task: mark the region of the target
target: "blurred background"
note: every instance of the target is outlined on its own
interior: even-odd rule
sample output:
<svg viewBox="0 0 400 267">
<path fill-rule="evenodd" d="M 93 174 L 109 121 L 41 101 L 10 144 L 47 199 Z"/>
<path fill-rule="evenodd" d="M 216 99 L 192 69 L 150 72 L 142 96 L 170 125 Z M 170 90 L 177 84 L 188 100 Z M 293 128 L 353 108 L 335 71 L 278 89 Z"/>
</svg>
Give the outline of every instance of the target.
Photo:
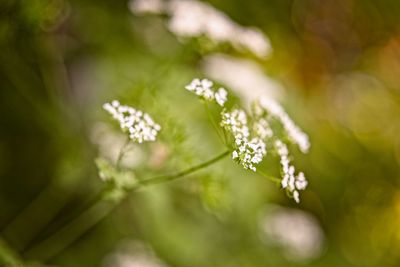
<svg viewBox="0 0 400 267">
<path fill-rule="evenodd" d="M 20 266 L 22 260 L 28 266 L 114 266 L 118 267 L 203 266 L 356 266 L 400 266 L 400 2 L 396 0 L 325 0 L 213 0 L 201 3 L 199 8 L 181 8 L 178 1 L 122 1 L 34 0 L 28 1 L 0 0 L 0 250 L 0 266 Z M 148 112 L 163 128 L 158 141 L 132 150 L 122 163 L 138 176 L 173 171 L 209 158 L 223 150 L 199 102 L 182 88 L 195 77 L 209 77 L 231 90 L 237 102 L 244 104 L 262 94 L 278 99 L 290 115 L 311 138 L 311 151 L 306 156 L 294 150 L 296 166 L 309 178 L 309 187 L 302 194 L 301 204 L 295 203 L 270 181 L 246 171 L 227 159 L 186 179 L 146 188 L 132 194 L 96 225 L 59 253 L 43 262 L 40 250 L 29 254 L 30 249 L 76 217 L 102 188 L 94 161 L 97 156 L 113 159 L 124 141 L 117 128 L 102 109 L 102 103 L 115 99 Z M 196 19 L 205 20 L 215 28 L 196 36 Z M 226 36 L 233 28 L 250 34 Z M 277 164 L 272 160 L 263 167 L 274 172 Z"/>
</svg>

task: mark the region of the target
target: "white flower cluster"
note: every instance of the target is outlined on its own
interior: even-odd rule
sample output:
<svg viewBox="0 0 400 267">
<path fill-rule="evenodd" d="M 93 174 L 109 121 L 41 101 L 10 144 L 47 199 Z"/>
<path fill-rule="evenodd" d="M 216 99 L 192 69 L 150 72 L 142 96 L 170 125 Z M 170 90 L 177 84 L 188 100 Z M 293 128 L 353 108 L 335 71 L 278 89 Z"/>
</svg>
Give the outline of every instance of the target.
<svg viewBox="0 0 400 267">
<path fill-rule="evenodd" d="M 249 169 L 256 172 L 255 164 L 259 164 L 263 159 L 267 152 L 266 145 L 262 139 L 255 137 L 249 140 L 250 133 L 249 128 L 247 124 L 247 116 L 245 111 L 239 109 L 235 109 L 231 112 L 223 112 L 222 117 L 221 126 L 223 127 L 234 136 L 235 142 L 235 148 L 232 154 L 232 159 L 237 160 L 245 169 Z"/>
<path fill-rule="evenodd" d="M 282 167 L 283 177 L 281 183 L 282 187 L 290 192 L 293 196 L 294 200 L 298 203 L 300 202 L 299 194 L 299 190 L 304 190 L 307 186 L 308 183 L 305 177 L 303 172 L 299 172 L 296 177 L 295 172 L 295 167 L 290 164 L 289 153 L 287 146 L 282 141 L 278 140 L 275 142 L 275 146 L 280 157 L 280 162 Z"/>
<path fill-rule="evenodd" d="M 215 92 L 212 87 L 213 86 L 213 82 L 207 79 L 202 79 L 202 80 L 195 78 L 197 79 L 193 79 L 191 83 L 185 87 L 187 90 L 193 92 L 201 98 L 208 101 L 212 101 L 215 100 L 220 106 L 224 106 L 224 105 L 227 100 L 227 96 L 228 96 L 227 92 L 224 88 L 220 88 Z"/>
<path fill-rule="evenodd" d="M 281 185 L 294 199 L 298 203 L 300 200 L 299 191 L 305 189 L 308 183 L 303 173 L 299 172 L 296 176 L 294 166 L 290 164 L 289 153 L 287 145 L 281 141 L 280 132 L 274 133 L 271 127 L 272 119 L 276 119 L 282 124 L 287 136 L 295 143 L 297 144 L 302 152 L 306 153 L 310 146 L 307 135 L 300 130 L 277 102 L 262 97 L 260 101 L 255 101 L 252 106 L 251 113 L 251 120 L 249 120 L 246 111 L 238 108 L 228 111 L 224 108 L 221 114 L 221 121 L 220 125 L 229 133 L 233 136 L 233 146 L 232 159 L 247 169 L 257 172 L 256 165 L 262 162 L 267 153 L 267 144 L 275 147 L 280 158 L 280 162 L 282 169 L 282 176 Z M 195 79 L 185 88 L 207 101 L 216 101 L 219 105 L 223 106 L 228 97 L 225 89 L 219 89 L 216 93 L 212 88 L 213 84 L 210 80 L 204 79 L 203 80 Z"/>
<path fill-rule="evenodd" d="M 240 109 L 235 109 L 231 112 L 222 112 L 222 117 L 221 126 L 223 127 L 230 132 L 231 132 L 235 139 L 241 139 L 248 138 L 250 134 L 249 129 L 247 123 L 247 117 L 246 112 Z"/>
<path fill-rule="evenodd" d="M 271 46 L 269 40 L 260 30 L 241 26 L 230 19 L 227 15 L 208 4 L 197 0 L 172 0 L 168 1 L 154 0 L 131 0 L 129 5 L 131 10 L 134 14 L 151 13 L 165 13 L 169 15 L 168 27 L 171 32 L 180 37 L 192 38 L 194 37 L 205 36 L 216 43 L 229 43 L 239 50 L 247 50 L 251 52 L 255 55 L 261 58 L 268 56 L 271 51 Z"/>
<path fill-rule="evenodd" d="M 158 133 L 161 129 L 160 125 L 154 122 L 152 118 L 147 114 L 141 111 L 125 105 L 120 105 L 119 101 L 115 100 L 110 103 L 105 103 L 103 106 L 104 109 L 112 115 L 114 119 L 118 121 L 122 130 L 124 131 L 128 131 L 130 139 L 136 142 L 141 143 L 145 141 L 155 141 Z"/>
<path fill-rule="evenodd" d="M 307 134 L 304 133 L 292 120 L 282 107 L 282 106 L 275 101 L 271 99 L 261 98 L 260 104 L 262 108 L 263 108 L 269 113 L 273 116 L 277 118 L 282 124 L 290 139 L 299 146 L 299 148 L 303 153 L 307 153 L 310 147 L 310 143 Z"/>
<path fill-rule="evenodd" d="M 263 118 L 261 118 L 255 122 L 253 126 L 253 129 L 257 136 L 264 140 L 265 139 L 270 138 L 273 136 L 273 132 L 267 120 Z"/>
</svg>

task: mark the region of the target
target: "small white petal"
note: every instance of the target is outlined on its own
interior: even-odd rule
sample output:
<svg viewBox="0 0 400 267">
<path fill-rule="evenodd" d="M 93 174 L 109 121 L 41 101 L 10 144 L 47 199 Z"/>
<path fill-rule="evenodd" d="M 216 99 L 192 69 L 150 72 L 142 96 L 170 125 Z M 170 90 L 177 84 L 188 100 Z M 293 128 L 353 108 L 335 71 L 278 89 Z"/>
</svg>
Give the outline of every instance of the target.
<svg viewBox="0 0 400 267">
<path fill-rule="evenodd" d="M 234 159 L 238 158 L 239 155 L 238 155 L 237 151 L 233 151 L 232 155 L 232 159 Z"/>
<path fill-rule="evenodd" d="M 294 192 L 293 190 L 293 197 L 297 204 L 298 203 L 300 202 L 299 193 L 299 192 L 295 190 Z"/>
</svg>

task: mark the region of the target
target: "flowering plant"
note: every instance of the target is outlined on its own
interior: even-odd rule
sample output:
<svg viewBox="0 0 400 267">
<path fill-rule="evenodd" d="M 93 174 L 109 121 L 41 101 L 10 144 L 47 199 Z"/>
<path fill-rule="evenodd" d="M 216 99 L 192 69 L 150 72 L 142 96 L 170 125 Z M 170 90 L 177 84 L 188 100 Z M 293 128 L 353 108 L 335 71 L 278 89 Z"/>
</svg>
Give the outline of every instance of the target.
<svg viewBox="0 0 400 267">
<path fill-rule="evenodd" d="M 280 182 L 282 188 L 286 190 L 289 196 L 294 198 L 297 203 L 300 202 L 299 191 L 305 189 L 308 183 L 303 172 L 301 172 L 295 175 L 295 167 L 290 164 L 290 157 L 288 148 L 283 139 L 298 145 L 299 149 L 304 153 L 308 152 L 310 145 L 307 135 L 291 120 L 289 116 L 278 103 L 270 99 L 263 98 L 253 103 L 251 112 L 250 114 L 241 108 L 234 108 L 230 110 L 225 107 L 228 95 L 225 89 L 221 88 L 216 91 L 212 89 L 213 84 L 210 80 L 204 79 L 203 80 L 195 79 L 186 87 L 187 90 L 194 93 L 202 99 L 209 102 L 215 101 L 222 107 L 220 125 L 224 132 L 225 142 L 231 152 L 232 159 L 246 169 L 263 174 L 265 173 L 255 167 L 262 163 L 269 150 L 275 151 L 280 156 L 282 179 Z M 280 123 L 284 130 L 283 133 L 273 130 L 271 126 L 274 121 Z M 277 181 L 277 179 L 268 175 L 272 180 Z"/>
<path fill-rule="evenodd" d="M 303 153 L 307 153 L 310 146 L 307 135 L 295 124 L 284 110 L 277 102 L 270 99 L 263 98 L 256 101 L 252 104 L 250 112 L 240 107 L 228 107 L 228 92 L 223 87 L 214 88 L 214 83 L 207 79 L 199 79 L 195 78 L 186 86 L 186 90 L 194 94 L 203 102 L 213 104 L 220 108 L 220 117 L 216 128 L 218 132 L 222 131 L 222 139 L 227 151 L 207 162 L 172 175 L 168 175 L 146 179 L 138 179 L 134 184 L 133 188 L 146 184 L 156 183 L 178 178 L 208 166 L 228 155 L 246 170 L 250 170 L 268 178 L 277 183 L 299 204 L 300 196 L 299 191 L 306 189 L 308 183 L 303 172 L 296 173 L 294 166 L 291 162 L 291 158 L 286 141 L 296 144 Z M 115 100 L 110 103 L 104 104 L 103 108 L 117 120 L 122 131 L 127 133 L 128 141 L 139 144 L 149 141 L 155 141 L 161 126 L 153 121 L 149 115 L 132 107 L 122 105 Z M 262 163 L 267 153 L 279 155 L 282 178 L 273 177 L 262 170 Z M 127 175 L 122 175 L 116 171 L 109 175 L 104 175 L 106 165 L 108 170 L 111 168 L 101 160 L 97 160 L 102 179 L 118 185 L 132 184 L 126 180 Z M 124 144 L 114 169 L 119 170 L 119 163 L 123 156 L 123 152 L 128 144 Z M 275 129 L 270 126 L 278 123 L 283 130 Z"/>
<path fill-rule="evenodd" d="M 308 183 L 303 172 L 296 172 L 289 149 L 291 144 L 297 145 L 301 152 L 307 153 L 310 146 L 308 137 L 293 121 L 280 105 L 270 97 L 258 97 L 248 108 L 233 102 L 229 91 L 223 87 L 217 86 L 211 80 L 195 78 L 185 86 L 186 90 L 196 96 L 206 107 L 207 112 L 223 145 L 220 153 L 196 164 L 181 163 L 169 168 L 166 174 L 159 174 L 164 168 L 146 168 L 134 168 L 142 164 L 126 164 L 127 155 L 134 150 L 137 158 L 141 157 L 148 163 L 153 162 L 154 147 L 165 145 L 169 150 L 169 143 L 162 139 L 168 135 L 175 138 L 169 127 L 171 123 L 163 117 L 153 116 L 158 113 L 148 106 L 151 115 L 134 107 L 122 104 L 117 99 L 104 104 L 103 108 L 118 125 L 118 134 L 124 138 L 126 142 L 115 142 L 99 145 L 99 155 L 95 162 L 101 182 L 100 192 L 94 192 L 96 196 L 82 206 L 78 215 L 60 228 L 27 249 L 26 257 L 38 256 L 45 261 L 57 254 L 106 216 L 132 192 L 151 185 L 167 182 L 184 177 L 218 163 L 229 156 L 233 162 L 244 169 L 273 181 L 299 204 L 300 200 L 300 191 L 305 190 Z M 132 0 L 129 5 L 134 14 L 151 13 L 164 14 L 167 29 L 183 42 L 198 41 L 204 45 L 201 52 L 213 50 L 225 50 L 239 52 L 261 60 L 265 59 L 271 52 L 269 40 L 259 29 L 239 25 L 222 12 L 217 10 L 205 2 L 192 0 L 172 0 L 168 1 L 156 0 Z M 278 156 L 280 163 L 280 178 L 270 173 L 265 159 L 270 156 Z M 266 79 L 255 79 L 253 75 L 250 79 L 236 79 L 239 83 L 248 85 L 247 80 L 254 80 L 258 91 L 264 91 Z M 232 63 L 224 57 L 212 54 L 208 59 L 208 70 L 214 61 L 220 67 L 219 63 Z M 103 156 L 103 146 L 114 149 L 114 156 Z M 209 190 L 220 193 L 217 183 L 207 181 Z M 232 84 L 214 73 L 213 78 L 223 82 L 224 86 L 233 88 Z M 229 67 L 227 72 L 239 73 L 243 71 L 231 71 Z M 211 114 L 209 107 L 218 113 Z M 161 162 L 169 157 L 165 155 L 163 160 L 154 160 Z M 198 123 L 196 119 L 191 123 Z M 164 114 L 169 114 L 164 110 Z"/>
</svg>

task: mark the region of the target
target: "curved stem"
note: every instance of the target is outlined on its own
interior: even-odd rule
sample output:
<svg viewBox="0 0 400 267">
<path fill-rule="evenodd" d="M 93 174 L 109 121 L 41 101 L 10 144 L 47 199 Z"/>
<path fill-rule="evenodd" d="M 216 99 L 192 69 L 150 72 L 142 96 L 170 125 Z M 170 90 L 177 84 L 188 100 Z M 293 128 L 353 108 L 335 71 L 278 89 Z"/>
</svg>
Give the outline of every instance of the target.
<svg viewBox="0 0 400 267">
<path fill-rule="evenodd" d="M 278 184 L 282 183 L 281 182 L 281 179 L 278 178 L 267 174 L 264 172 L 258 169 L 257 170 L 256 172 L 262 176 Z"/>
<path fill-rule="evenodd" d="M 174 174 L 158 176 L 138 181 L 136 185 L 129 189 L 112 191 L 107 190 L 103 192 L 102 196 L 91 206 L 75 219 L 55 233 L 37 245 L 27 251 L 24 256 L 28 258 L 34 258 L 46 261 L 53 257 L 65 249 L 83 234 L 94 226 L 114 210 L 114 209 L 128 194 L 128 193 L 140 188 L 142 186 L 157 184 L 174 180 L 185 176 L 207 167 L 217 162 L 230 154 L 230 151 L 226 151 L 209 160 Z"/>
<path fill-rule="evenodd" d="M 137 183 L 140 185 L 147 185 L 156 184 L 169 181 L 174 180 L 179 178 L 190 174 L 196 171 L 207 167 L 220 160 L 230 154 L 230 151 L 226 151 L 207 161 L 200 164 L 187 169 L 174 174 L 168 175 L 157 176 L 152 178 L 141 180 Z"/>
</svg>

